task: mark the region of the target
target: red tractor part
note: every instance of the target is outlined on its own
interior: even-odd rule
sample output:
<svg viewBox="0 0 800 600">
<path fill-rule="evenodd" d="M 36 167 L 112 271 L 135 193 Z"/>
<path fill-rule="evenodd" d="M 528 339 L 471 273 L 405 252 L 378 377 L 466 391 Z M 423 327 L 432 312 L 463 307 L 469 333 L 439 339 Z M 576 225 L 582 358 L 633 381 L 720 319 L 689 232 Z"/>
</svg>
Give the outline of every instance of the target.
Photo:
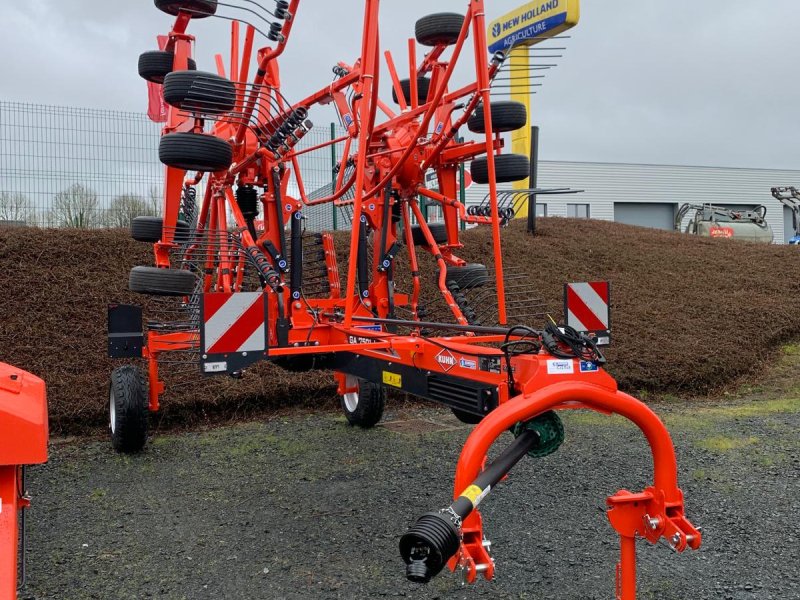
<svg viewBox="0 0 800 600">
<path fill-rule="evenodd" d="M 688 548 L 697 549 L 701 543 L 701 534 L 684 515 L 683 495 L 678 486 L 676 457 L 669 433 L 655 413 L 640 401 L 617 390 L 615 382 L 607 374 L 598 372 L 580 381 L 567 381 L 543 386 L 517 396 L 490 413 L 471 433 L 462 451 L 456 471 L 455 501 L 449 508 L 423 516 L 401 540 L 401 553 L 406 562 L 408 579 L 425 582 L 440 571 L 446 561 L 452 570 L 461 569 L 467 582 L 473 582 L 480 573 L 490 581 L 494 575 L 494 562 L 489 555 L 478 505 L 521 458 L 540 443 L 541 433 L 525 426 L 551 411 L 577 409 L 593 410 L 607 415 L 618 414 L 632 421 L 644 434 L 651 448 L 654 471 L 654 484 L 638 494 L 622 490 L 608 498 L 608 519 L 620 536 L 621 549 L 616 571 L 616 599 L 621 600 L 636 600 L 636 538 L 643 538 L 654 544 L 663 537 L 674 550 L 681 552 Z M 488 450 L 502 433 L 511 430 L 519 434 L 515 442 L 484 470 Z M 546 367 L 547 357 L 539 356 L 540 367 Z"/>
<path fill-rule="evenodd" d="M 21 512 L 31 504 L 24 490 L 24 465 L 45 463 L 47 459 L 48 423 L 45 385 L 43 381 L 31 374 L 0 362 L 0 600 L 15 600 L 18 583 L 18 547 L 20 536 L 19 525 Z M 24 553 L 22 559 L 24 566 Z"/>
</svg>

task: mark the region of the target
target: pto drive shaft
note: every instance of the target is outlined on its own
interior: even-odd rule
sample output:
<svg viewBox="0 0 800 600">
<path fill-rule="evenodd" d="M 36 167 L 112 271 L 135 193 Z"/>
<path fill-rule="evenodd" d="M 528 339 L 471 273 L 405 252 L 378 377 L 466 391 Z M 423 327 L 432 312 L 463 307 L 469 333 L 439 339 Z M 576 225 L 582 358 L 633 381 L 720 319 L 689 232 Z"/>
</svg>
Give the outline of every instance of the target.
<svg viewBox="0 0 800 600">
<path fill-rule="evenodd" d="M 418 583 L 426 583 L 440 572 L 451 557 L 458 551 L 461 541 L 461 523 L 478 505 L 488 494 L 493 487 L 532 449 L 539 443 L 540 437 L 537 431 L 529 429 L 523 431 L 474 481 L 448 508 L 423 515 L 400 540 L 400 553 L 407 566 L 406 575 L 409 580 Z"/>
</svg>

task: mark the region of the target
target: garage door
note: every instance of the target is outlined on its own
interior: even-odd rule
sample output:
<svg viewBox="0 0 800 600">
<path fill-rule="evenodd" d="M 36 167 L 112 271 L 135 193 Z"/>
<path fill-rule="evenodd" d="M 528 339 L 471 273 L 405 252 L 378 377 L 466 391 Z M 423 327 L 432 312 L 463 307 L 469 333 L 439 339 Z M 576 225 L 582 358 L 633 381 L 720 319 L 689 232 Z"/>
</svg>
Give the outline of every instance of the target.
<svg viewBox="0 0 800 600">
<path fill-rule="evenodd" d="M 614 204 L 614 221 L 621 223 L 667 230 L 672 230 L 674 227 L 674 221 L 677 205 L 672 203 L 641 203 L 619 202 Z"/>
</svg>

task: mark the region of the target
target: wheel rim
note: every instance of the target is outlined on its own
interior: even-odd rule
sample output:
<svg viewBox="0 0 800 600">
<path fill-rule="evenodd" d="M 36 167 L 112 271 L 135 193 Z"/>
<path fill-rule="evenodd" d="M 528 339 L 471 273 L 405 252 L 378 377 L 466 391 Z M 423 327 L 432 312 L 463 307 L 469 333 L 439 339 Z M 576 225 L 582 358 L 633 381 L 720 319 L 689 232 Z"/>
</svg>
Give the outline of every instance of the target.
<svg viewBox="0 0 800 600">
<path fill-rule="evenodd" d="M 355 411 L 359 402 L 359 392 L 348 392 L 343 395 L 343 398 L 346 410 L 351 413 Z M 345 384 L 348 388 L 357 386 L 358 382 L 355 377 L 348 375 L 346 378 Z"/>
<path fill-rule="evenodd" d="M 109 394 L 110 418 L 110 425 L 111 433 L 114 434 L 116 426 L 115 427 L 116 415 L 115 398 L 114 398 L 113 389 Z"/>
</svg>

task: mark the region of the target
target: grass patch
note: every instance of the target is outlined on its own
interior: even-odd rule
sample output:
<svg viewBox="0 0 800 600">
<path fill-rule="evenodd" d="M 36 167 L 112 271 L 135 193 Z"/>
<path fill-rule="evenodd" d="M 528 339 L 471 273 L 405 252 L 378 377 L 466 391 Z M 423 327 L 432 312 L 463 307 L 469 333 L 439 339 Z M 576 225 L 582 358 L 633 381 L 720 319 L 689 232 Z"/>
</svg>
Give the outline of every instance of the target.
<svg viewBox="0 0 800 600">
<path fill-rule="evenodd" d="M 800 356 L 800 344 L 786 344 L 782 349 L 782 353 L 787 356 Z"/>
<path fill-rule="evenodd" d="M 757 437 L 738 438 L 726 436 L 712 436 L 697 441 L 695 444 L 699 447 L 706 450 L 719 453 L 724 453 L 754 445 L 759 441 Z"/>
</svg>

